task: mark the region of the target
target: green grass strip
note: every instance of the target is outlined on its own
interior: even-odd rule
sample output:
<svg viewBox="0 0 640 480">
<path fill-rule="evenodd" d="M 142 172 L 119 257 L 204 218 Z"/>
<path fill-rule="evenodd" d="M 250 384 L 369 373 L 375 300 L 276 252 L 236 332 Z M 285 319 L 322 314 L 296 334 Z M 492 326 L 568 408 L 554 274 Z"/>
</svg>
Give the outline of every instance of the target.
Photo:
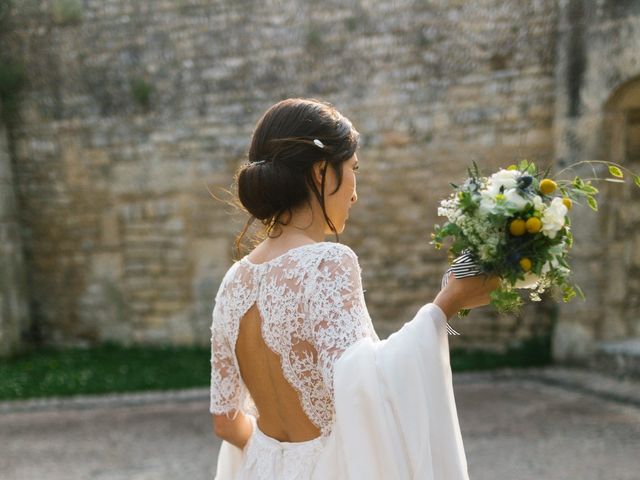
<svg viewBox="0 0 640 480">
<path fill-rule="evenodd" d="M 89 348 L 41 349 L 5 360 L 0 360 L 0 399 L 6 400 L 41 397 L 154 390 L 179 389 L 208 385 L 210 377 L 210 349 L 201 347 L 156 347 L 142 346 L 126 347 L 110 344 Z"/>
<path fill-rule="evenodd" d="M 156 390 L 169 390 L 196 387 L 208 387 L 210 380 L 210 351 L 208 347 L 178 347 L 174 346 L 158 347 L 142 346 L 124 347 L 113 344 L 105 344 L 91 349 L 75 348 L 56 349 L 52 348 L 40 349 L 6 360 L 0 360 L 0 400 L 9 400 L 44 397 Z M 454 350 L 450 353 L 452 370 L 457 372 L 466 371 L 488 370 L 506 367 L 526 367 L 547 365 L 551 363 L 548 339 L 533 339 L 502 354 L 483 351 Z"/>
</svg>

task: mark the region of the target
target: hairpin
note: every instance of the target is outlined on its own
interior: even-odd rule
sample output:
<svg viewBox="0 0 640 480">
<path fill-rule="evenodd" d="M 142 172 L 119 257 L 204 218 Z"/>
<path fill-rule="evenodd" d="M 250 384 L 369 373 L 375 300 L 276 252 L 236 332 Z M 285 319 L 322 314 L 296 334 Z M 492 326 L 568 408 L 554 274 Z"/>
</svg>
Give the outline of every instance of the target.
<svg viewBox="0 0 640 480">
<path fill-rule="evenodd" d="M 318 139 L 314 139 L 313 142 L 316 146 L 320 148 L 324 148 L 325 145 Z"/>
<path fill-rule="evenodd" d="M 255 165 L 262 164 L 266 163 L 266 160 L 261 160 L 259 161 L 254 162 L 251 164 Z"/>
</svg>

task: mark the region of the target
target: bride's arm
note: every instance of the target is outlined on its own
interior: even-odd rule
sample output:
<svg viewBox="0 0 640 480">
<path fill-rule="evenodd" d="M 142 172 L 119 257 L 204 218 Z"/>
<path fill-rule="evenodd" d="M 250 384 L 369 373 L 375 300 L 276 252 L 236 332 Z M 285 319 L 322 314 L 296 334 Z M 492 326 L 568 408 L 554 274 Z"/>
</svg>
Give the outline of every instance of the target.
<svg viewBox="0 0 640 480">
<path fill-rule="evenodd" d="M 500 283 L 498 277 L 489 277 L 482 275 L 458 279 L 450 272 L 449 277 L 446 287 L 442 289 L 433 301 L 445 314 L 448 320 L 460 310 L 465 309 L 469 309 L 489 304 L 490 299 L 490 292 L 496 289 Z"/>
<path fill-rule="evenodd" d="M 241 449 L 243 449 L 252 433 L 253 425 L 248 415 L 243 414 L 240 410 L 233 419 L 224 414 L 218 415 L 212 415 L 213 427 L 215 435 Z"/>
<path fill-rule="evenodd" d="M 240 375 L 234 357 L 234 353 L 225 334 L 224 301 L 219 292 L 216 296 L 216 303 L 212 314 L 213 318 L 211 329 L 211 377 L 210 406 L 209 411 L 212 415 L 213 430 L 218 437 L 242 449 L 251 435 L 253 426 L 252 417 L 246 415 L 240 410 L 247 393 L 242 389 Z"/>
</svg>

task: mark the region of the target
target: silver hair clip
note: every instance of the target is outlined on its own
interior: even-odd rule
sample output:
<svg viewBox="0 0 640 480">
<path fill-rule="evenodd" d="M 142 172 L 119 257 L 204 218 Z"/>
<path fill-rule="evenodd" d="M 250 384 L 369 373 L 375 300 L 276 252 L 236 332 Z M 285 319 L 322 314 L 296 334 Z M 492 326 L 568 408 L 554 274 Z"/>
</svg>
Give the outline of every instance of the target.
<svg viewBox="0 0 640 480">
<path fill-rule="evenodd" d="M 262 164 L 266 163 L 266 160 L 261 160 L 259 161 L 254 162 L 251 164 L 255 165 Z"/>
<path fill-rule="evenodd" d="M 324 148 L 325 145 L 318 139 L 314 139 L 313 142 L 316 146 L 320 148 Z"/>
</svg>

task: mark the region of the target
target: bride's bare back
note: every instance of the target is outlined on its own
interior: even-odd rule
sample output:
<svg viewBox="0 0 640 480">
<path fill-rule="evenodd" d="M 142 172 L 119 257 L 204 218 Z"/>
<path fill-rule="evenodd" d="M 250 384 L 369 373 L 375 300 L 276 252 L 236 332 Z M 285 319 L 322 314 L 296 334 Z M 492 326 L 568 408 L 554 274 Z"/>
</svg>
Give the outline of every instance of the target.
<svg viewBox="0 0 640 480">
<path fill-rule="evenodd" d="M 286 380 L 283 375 L 279 356 L 267 347 L 262 337 L 261 329 L 262 319 L 255 303 L 245 315 L 241 321 L 235 351 L 239 365 L 241 376 L 251 395 L 260 414 L 257 422 L 260 430 L 267 435 L 280 441 L 293 442 L 299 442 L 312 439 L 320 435 L 320 429 L 313 424 L 308 418 L 301 407 L 298 393 Z M 308 349 L 313 350 L 312 346 L 305 342 Z"/>
<path fill-rule="evenodd" d="M 212 334 L 212 368 L 210 412 L 215 415 L 228 414 L 236 410 L 257 414 L 259 429 L 279 441 L 302 442 L 330 433 L 334 415 L 333 398 L 333 367 L 336 360 L 347 348 L 363 337 L 377 338 L 365 305 L 357 256 L 348 246 L 331 242 L 318 242 L 289 249 L 279 256 L 260 262 L 260 255 L 246 256 L 231 267 L 220 286 L 213 313 Z"/>
</svg>

